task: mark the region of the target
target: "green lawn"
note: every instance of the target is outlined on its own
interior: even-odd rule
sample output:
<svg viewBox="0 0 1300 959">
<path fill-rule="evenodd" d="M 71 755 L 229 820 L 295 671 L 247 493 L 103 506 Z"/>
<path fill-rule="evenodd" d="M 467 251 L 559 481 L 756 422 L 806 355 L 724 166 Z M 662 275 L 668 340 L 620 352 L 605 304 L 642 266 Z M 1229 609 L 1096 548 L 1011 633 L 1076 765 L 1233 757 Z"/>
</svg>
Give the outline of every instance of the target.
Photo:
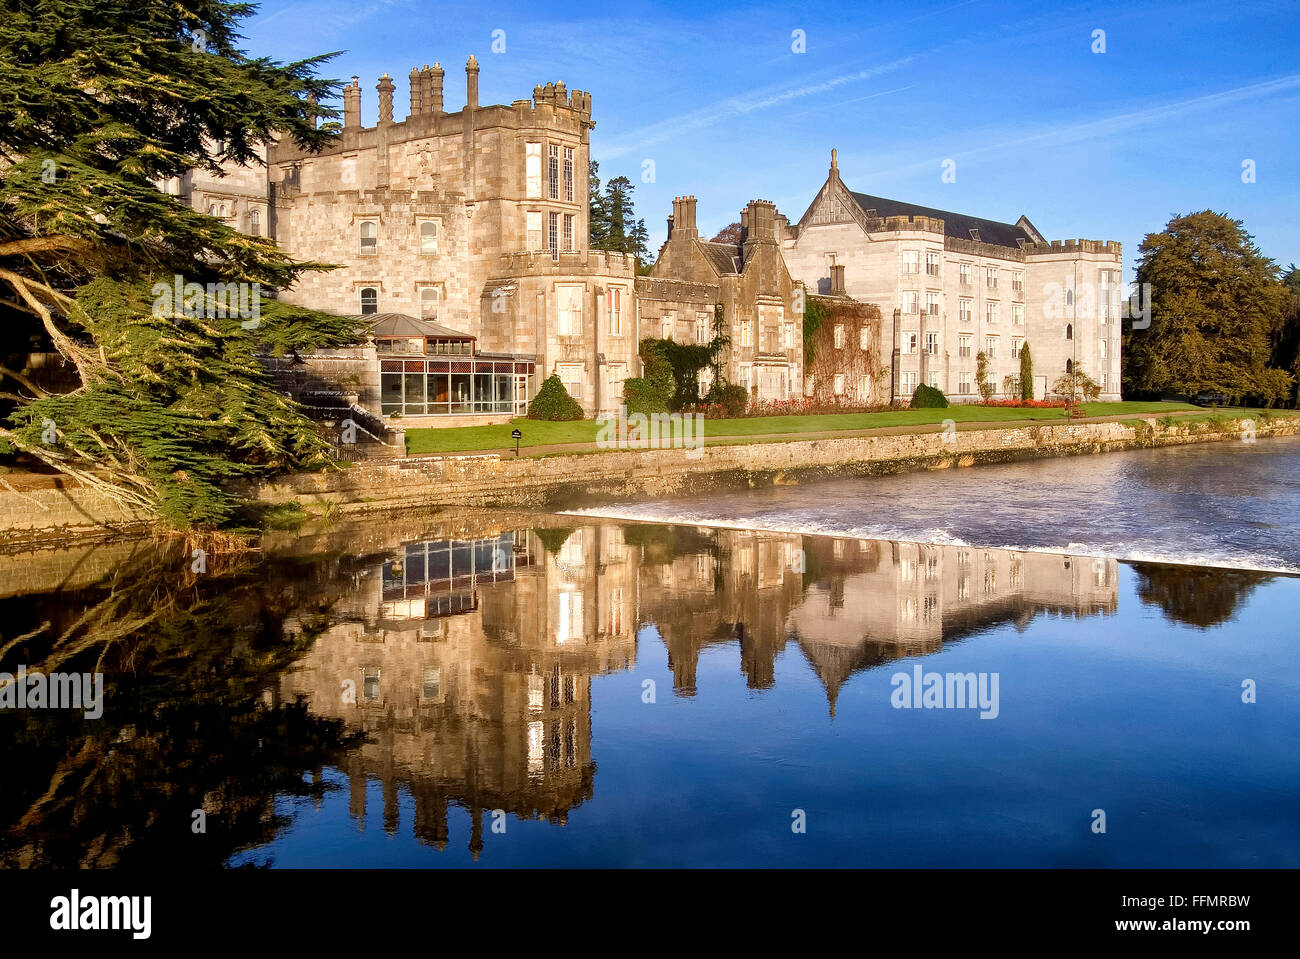
<svg viewBox="0 0 1300 959">
<path fill-rule="evenodd" d="M 1064 418 L 1061 408 L 1039 409 L 955 406 L 945 409 L 896 410 L 880 412 L 706 420 L 705 435 L 709 441 L 715 438 L 932 425 L 949 418 L 957 422 L 996 422 L 1022 420 L 1060 420 Z M 512 429 L 521 429 L 520 449 L 561 444 L 594 442 L 599 428 L 595 420 L 551 422 L 518 418 L 507 424 L 443 429 L 419 428 L 407 431 L 407 447 L 410 454 L 480 451 L 513 450 Z M 1198 408 L 1186 404 L 1157 402 L 1098 402 L 1083 404 L 1089 416 L 1145 413 L 1161 415 Z M 1225 415 L 1243 415 L 1246 411 L 1225 411 Z"/>
</svg>

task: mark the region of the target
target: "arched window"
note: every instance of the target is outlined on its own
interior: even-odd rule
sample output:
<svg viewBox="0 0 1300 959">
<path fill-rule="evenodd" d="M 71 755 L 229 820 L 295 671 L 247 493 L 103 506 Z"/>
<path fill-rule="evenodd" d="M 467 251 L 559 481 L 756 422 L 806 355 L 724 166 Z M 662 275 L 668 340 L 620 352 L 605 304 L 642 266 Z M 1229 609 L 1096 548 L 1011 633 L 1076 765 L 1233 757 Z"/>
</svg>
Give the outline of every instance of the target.
<svg viewBox="0 0 1300 959">
<path fill-rule="evenodd" d="M 254 210 L 249 212 L 249 233 L 258 237 L 261 233 L 261 222 L 260 211 Z"/>
<path fill-rule="evenodd" d="M 1073 340 L 1073 328 L 1072 324 L 1067 324 L 1065 335 L 1066 340 Z"/>
<path fill-rule="evenodd" d="M 1107 354 L 1107 348 L 1106 341 L 1103 339 L 1098 341 L 1100 358 L 1105 361 Z"/>
<path fill-rule="evenodd" d="M 437 222 L 430 220 L 420 221 L 419 230 L 420 254 L 438 254 L 438 235 Z"/>
<path fill-rule="evenodd" d="M 360 313 L 363 315 L 369 315 L 377 313 L 377 288 L 366 287 L 361 289 L 360 294 Z"/>
<path fill-rule="evenodd" d="M 428 320 L 437 320 L 440 298 L 440 290 L 436 287 L 423 287 L 420 291 L 420 303 L 421 317 Z"/>
<path fill-rule="evenodd" d="M 212 216 L 218 216 L 218 207 L 216 203 L 209 203 L 207 210 L 207 215 Z"/>
<path fill-rule="evenodd" d="M 1067 289 L 1065 293 L 1065 299 L 1066 305 L 1072 305 L 1074 302 L 1074 291 L 1071 289 Z"/>
<path fill-rule="evenodd" d="M 1073 371 L 1073 364 L 1071 359 L 1067 359 L 1065 366 L 1065 372 L 1070 375 Z"/>
<path fill-rule="evenodd" d="M 367 219 L 359 224 L 360 255 L 377 255 L 377 222 Z"/>
</svg>

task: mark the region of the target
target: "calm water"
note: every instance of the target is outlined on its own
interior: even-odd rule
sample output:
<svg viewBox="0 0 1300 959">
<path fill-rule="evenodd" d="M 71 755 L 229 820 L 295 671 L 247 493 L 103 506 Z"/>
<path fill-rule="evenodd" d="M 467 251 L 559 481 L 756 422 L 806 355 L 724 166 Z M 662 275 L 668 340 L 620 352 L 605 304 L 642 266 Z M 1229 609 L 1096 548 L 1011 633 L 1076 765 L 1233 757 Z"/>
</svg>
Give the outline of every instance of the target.
<svg viewBox="0 0 1300 959">
<path fill-rule="evenodd" d="M 1105 457 L 777 491 L 696 504 L 655 504 L 636 514 L 779 526 L 814 522 L 843 527 L 841 536 L 565 516 L 424 519 L 328 529 L 271 542 L 256 556 L 211 557 L 208 572 L 194 575 L 181 548 L 113 546 L 78 554 L 0 557 L 2 669 L 104 670 L 107 698 L 98 721 L 69 710 L 0 710 L 0 863 L 11 866 L 628 866 L 835 865 L 920 866 L 1300 866 L 1300 680 L 1296 636 L 1300 578 L 1252 569 L 1188 565 L 1188 554 L 1240 557 L 1240 566 L 1295 567 L 1296 443 L 1240 449 L 1222 446 Z M 894 708 L 902 680 L 914 671 L 997 678 L 996 697 L 981 708 Z M 1116 560 L 1104 552 L 1165 554 L 1181 564 Z M 871 523 L 889 524 L 893 539 L 855 535 Z"/>
</svg>

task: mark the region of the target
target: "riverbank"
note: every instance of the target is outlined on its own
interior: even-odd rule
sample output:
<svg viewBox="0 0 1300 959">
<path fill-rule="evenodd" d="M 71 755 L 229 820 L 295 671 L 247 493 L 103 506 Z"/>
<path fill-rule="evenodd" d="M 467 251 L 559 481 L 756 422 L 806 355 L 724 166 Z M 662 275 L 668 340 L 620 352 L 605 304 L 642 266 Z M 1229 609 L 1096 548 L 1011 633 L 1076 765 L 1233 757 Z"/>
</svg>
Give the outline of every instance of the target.
<svg viewBox="0 0 1300 959">
<path fill-rule="evenodd" d="M 246 488 L 251 499 L 268 505 L 298 503 L 315 515 L 385 513 L 413 508 L 454 507 L 554 510 L 603 505 L 635 498 L 663 498 L 731 489 L 800 484 L 841 477 L 878 475 L 1216 441 L 1250 441 L 1300 433 L 1300 416 L 1283 414 L 1249 422 L 1220 414 L 1189 418 L 1143 418 L 1090 422 L 1060 422 L 903 432 L 891 430 L 862 435 L 769 442 L 738 442 L 695 449 L 626 450 L 516 458 L 494 454 L 423 456 L 356 464 L 336 472 L 300 474 Z M 0 490 L 0 549 L 12 551 L 82 540 L 120 540 L 150 533 L 148 519 L 118 506 L 95 492 L 62 480 L 48 489 Z"/>
</svg>

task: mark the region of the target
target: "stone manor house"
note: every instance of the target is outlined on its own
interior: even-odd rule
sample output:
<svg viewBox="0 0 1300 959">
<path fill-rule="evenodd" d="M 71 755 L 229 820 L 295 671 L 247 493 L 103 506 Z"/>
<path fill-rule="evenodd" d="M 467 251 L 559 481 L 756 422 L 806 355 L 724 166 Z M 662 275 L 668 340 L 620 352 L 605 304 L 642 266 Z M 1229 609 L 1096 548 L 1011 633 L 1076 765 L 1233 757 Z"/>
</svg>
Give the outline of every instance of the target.
<svg viewBox="0 0 1300 959">
<path fill-rule="evenodd" d="M 305 275 L 283 298 L 313 308 L 372 317 L 372 339 L 351 349 L 324 351 L 295 366 L 276 361 L 285 384 L 310 406 L 314 395 L 341 394 L 380 427 L 499 422 L 521 413 L 546 377 L 556 373 L 588 415 L 619 408 L 626 378 L 641 374 L 637 342 L 648 336 L 709 343 L 718 308 L 730 343 L 723 356 L 726 377 L 763 401 L 813 396 L 859 405 L 907 402 L 917 383 L 931 383 L 957 401 L 977 400 L 976 353 L 989 356 L 989 379 L 999 395 L 1017 387 L 1020 345 L 1031 342 L 1038 397 L 1060 373 L 1077 366 L 1099 381 L 1107 399 L 1119 398 L 1119 243 L 1078 240 L 1047 242 L 1024 216 L 1011 225 L 854 193 L 841 182 L 834 150 L 828 177 L 802 219 L 793 225 L 768 201 L 752 200 L 742 213 L 739 244 L 706 242 L 698 233 L 694 195 L 675 199 L 667 239 L 649 276 L 638 276 L 634 257 L 588 247 L 588 182 L 592 95 L 550 82 L 508 105 L 479 105 L 479 65 L 472 55 L 465 66 L 465 104 L 454 113 L 444 109 L 444 69 L 438 64 L 409 72 L 410 114 L 395 121 L 392 78 L 379 78 L 377 124 L 363 126 L 358 78 L 345 87 L 342 135 L 319 155 L 276 143 L 267 148 L 264 167 L 235 169 L 220 178 L 196 170 L 161 187 L 250 234 L 271 237 L 294 258 L 340 265 L 333 271 Z M 804 369 L 802 308 L 806 296 L 821 296 L 831 315 L 810 369 Z"/>
</svg>

